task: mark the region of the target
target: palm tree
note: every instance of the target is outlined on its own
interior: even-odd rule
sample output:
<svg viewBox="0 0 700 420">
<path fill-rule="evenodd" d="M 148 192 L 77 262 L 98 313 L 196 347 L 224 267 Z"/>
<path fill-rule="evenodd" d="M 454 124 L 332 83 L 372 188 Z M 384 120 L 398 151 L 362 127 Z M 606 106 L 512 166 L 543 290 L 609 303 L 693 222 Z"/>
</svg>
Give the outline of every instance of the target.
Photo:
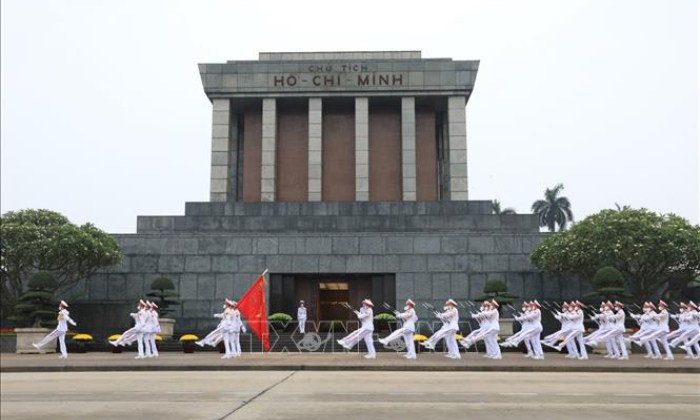
<svg viewBox="0 0 700 420">
<path fill-rule="evenodd" d="M 538 215 L 542 227 L 546 226 L 550 232 L 554 232 L 557 224 L 559 227 L 559 231 L 565 230 L 567 224 L 573 221 L 573 215 L 570 202 L 567 198 L 559 195 L 564 188 L 563 184 L 558 184 L 552 189 L 547 188 L 544 195 L 545 199 L 535 201 L 532 206 L 533 213 Z"/>
<path fill-rule="evenodd" d="M 492 209 L 494 214 L 499 215 L 516 214 L 516 212 L 514 208 L 508 207 L 504 209 L 501 209 L 501 204 L 499 200 L 493 200 L 492 203 Z"/>
</svg>

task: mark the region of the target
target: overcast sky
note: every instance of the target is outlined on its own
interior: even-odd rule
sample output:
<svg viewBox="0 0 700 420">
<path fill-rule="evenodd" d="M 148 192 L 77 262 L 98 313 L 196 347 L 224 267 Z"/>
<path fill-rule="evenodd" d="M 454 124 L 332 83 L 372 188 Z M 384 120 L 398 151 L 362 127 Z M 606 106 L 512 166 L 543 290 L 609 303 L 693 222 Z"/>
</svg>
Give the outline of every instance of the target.
<svg viewBox="0 0 700 420">
<path fill-rule="evenodd" d="M 1 1 L 1 211 L 46 207 L 63 213 L 76 223 L 91 222 L 112 233 L 135 232 L 137 215 L 183 215 L 185 201 L 208 201 L 209 184 L 211 105 L 202 90 L 197 63 L 256 59 L 259 51 L 422 50 L 423 56 L 482 60 L 475 87 L 467 108 L 470 199 L 498 199 L 524 213 L 546 188 L 562 182 L 577 219 L 619 203 L 679 214 L 698 224 L 699 218 L 699 4 L 698 0 L 502 1 L 417 2 L 399 1 L 240 2 L 236 1 Z"/>
</svg>

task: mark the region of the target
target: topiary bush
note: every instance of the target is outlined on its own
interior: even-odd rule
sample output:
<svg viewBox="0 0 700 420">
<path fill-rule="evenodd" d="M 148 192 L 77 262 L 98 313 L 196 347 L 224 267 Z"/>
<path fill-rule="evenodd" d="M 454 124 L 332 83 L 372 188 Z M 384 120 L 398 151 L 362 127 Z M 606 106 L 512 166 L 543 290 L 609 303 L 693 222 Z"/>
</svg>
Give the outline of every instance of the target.
<svg viewBox="0 0 700 420">
<path fill-rule="evenodd" d="M 381 321 L 392 322 L 396 321 L 396 317 L 392 314 L 390 313 L 380 313 L 373 317 L 375 321 Z"/>
<path fill-rule="evenodd" d="M 166 317 L 176 311 L 170 307 L 180 304 L 179 295 L 175 290 L 175 286 L 172 280 L 166 276 L 162 276 L 155 279 L 151 284 L 152 291 L 145 296 L 152 298 L 159 307 L 158 312 L 160 317 Z"/>
<path fill-rule="evenodd" d="M 495 300 L 500 306 L 512 303 L 512 302 L 519 297 L 509 293 L 508 290 L 507 283 L 501 279 L 493 279 L 486 282 L 483 289 L 483 295 L 476 299 L 478 301 Z"/>
<path fill-rule="evenodd" d="M 28 290 L 21 295 L 18 302 L 14 308 L 14 315 L 10 318 L 15 320 L 21 325 L 28 327 L 55 327 L 57 323 L 57 300 L 53 297 L 58 284 L 54 276 L 50 272 L 40 271 L 32 275 L 28 282 Z"/>
<path fill-rule="evenodd" d="M 291 316 L 285 313 L 274 313 L 268 316 L 268 321 L 273 322 L 281 322 L 285 323 L 290 322 L 294 319 Z"/>
<path fill-rule="evenodd" d="M 590 282 L 597 289 L 583 296 L 587 298 L 601 297 L 605 300 L 620 300 L 630 295 L 625 292 L 624 285 L 625 278 L 622 273 L 614 267 L 606 266 L 598 270 Z"/>
</svg>

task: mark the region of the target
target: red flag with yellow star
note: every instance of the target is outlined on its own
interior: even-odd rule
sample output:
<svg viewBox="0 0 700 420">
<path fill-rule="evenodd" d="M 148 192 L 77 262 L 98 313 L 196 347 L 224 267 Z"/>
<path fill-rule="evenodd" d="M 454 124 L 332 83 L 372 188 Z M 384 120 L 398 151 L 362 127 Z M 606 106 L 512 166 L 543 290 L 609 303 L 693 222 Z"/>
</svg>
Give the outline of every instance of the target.
<svg viewBox="0 0 700 420">
<path fill-rule="evenodd" d="M 268 352 L 270 347 L 265 298 L 265 281 L 264 274 L 259 277 L 244 295 L 240 299 L 238 303 L 238 308 L 241 313 L 246 319 L 251 331 L 260 339 L 263 345 L 263 350 Z"/>
</svg>

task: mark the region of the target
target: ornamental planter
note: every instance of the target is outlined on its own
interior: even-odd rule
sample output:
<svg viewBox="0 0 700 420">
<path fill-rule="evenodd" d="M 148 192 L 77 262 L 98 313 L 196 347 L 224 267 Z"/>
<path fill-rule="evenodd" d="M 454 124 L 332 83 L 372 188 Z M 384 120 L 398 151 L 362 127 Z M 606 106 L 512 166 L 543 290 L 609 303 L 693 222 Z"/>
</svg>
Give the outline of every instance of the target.
<svg viewBox="0 0 700 420">
<path fill-rule="evenodd" d="M 158 334 L 161 335 L 164 340 L 169 340 L 172 338 L 176 321 L 175 319 L 167 318 L 160 318 L 159 321 L 161 332 Z"/>
<path fill-rule="evenodd" d="M 500 330 L 499 335 L 502 337 L 508 337 L 513 335 L 514 331 L 513 332 L 514 319 L 512 318 L 499 318 L 499 324 Z"/>
<path fill-rule="evenodd" d="M 16 328 L 15 330 L 17 339 L 16 346 L 16 353 L 21 354 L 39 354 L 56 353 L 56 339 L 53 340 L 39 350 L 33 347 L 31 343 L 37 343 L 52 331 L 51 329 L 43 328 Z"/>
<path fill-rule="evenodd" d="M 182 342 L 183 350 L 184 353 L 194 353 L 196 344 L 195 343 L 194 341 L 191 341 L 187 340 L 189 341 L 184 341 Z"/>
</svg>

